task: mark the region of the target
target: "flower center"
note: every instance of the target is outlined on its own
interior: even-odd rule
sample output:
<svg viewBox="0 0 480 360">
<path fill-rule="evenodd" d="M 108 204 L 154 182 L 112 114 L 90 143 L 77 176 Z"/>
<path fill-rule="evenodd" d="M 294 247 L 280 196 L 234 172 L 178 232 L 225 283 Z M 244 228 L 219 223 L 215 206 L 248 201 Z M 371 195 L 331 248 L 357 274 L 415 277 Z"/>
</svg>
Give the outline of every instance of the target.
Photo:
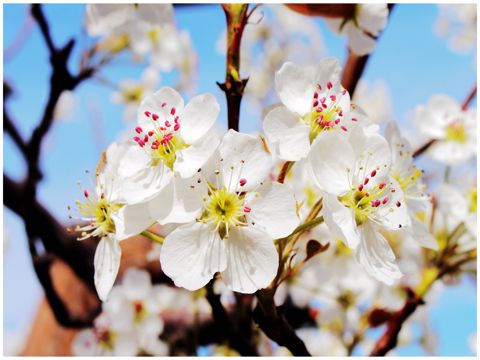
<svg viewBox="0 0 480 360">
<path fill-rule="evenodd" d="M 132 304 L 134 312 L 134 321 L 137 323 L 141 322 L 145 317 L 147 315 L 147 311 L 142 301 L 138 300 L 134 301 L 133 300 Z"/>
<path fill-rule="evenodd" d="M 116 334 L 113 330 L 101 328 L 97 328 L 96 330 L 95 328 L 95 334 L 97 338 L 98 343 L 103 349 L 107 350 L 111 350 L 113 349 L 116 336 Z"/>
<path fill-rule="evenodd" d="M 140 103 L 143 97 L 144 93 L 144 89 L 140 86 L 135 86 L 133 87 L 127 88 L 122 90 L 122 95 L 125 102 L 129 102 Z"/>
<path fill-rule="evenodd" d="M 469 212 L 472 213 L 476 213 L 477 211 L 477 188 L 473 188 L 468 194 L 469 202 Z"/>
<path fill-rule="evenodd" d="M 77 226 L 75 230 L 81 233 L 81 237 L 77 240 L 82 240 L 91 237 L 103 237 L 109 234 L 115 233 L 115 224 L 111 217 L 112 213 L 117 212 L 123 205 L 112 202 L 106 199 L 103 193 L 99 198 L 96 194 L 94 196 L 90 196 L 87 190 L 84 190 L 84 195 L 86 200 L 85 204 L 77 200 L 76 203 L 81 214 L 86 215 L 81 219 L 90 222 L 83 227 Z"/>
<path fill-rule="evenodd" d="M 365 178 L 364 182 L 359 184 L 358 187 L 354 188 L 350 191 L 343 195 L 338 197 L 338 200 L 345 206 L 351 208 L 354 212 L 355 219 L 357 226 L 364 224 L 368 219 L 372 218 L 376 211 L 383 206 L 390 206 L 389 202 L 390 200 L 389 195 L 388 197 L 389 190 L 384 182 L 378 184 L 368 190 L 363 187 L 368 183 L 368 178 Z M 401 206 L 401 202 L 396 202 L 397 207 Z"/>
<path fill-rule="evenodd" d="M 342 89 L 341 94 L 338 98 L 332 91 L 333 87 L 332 83 L 328 82 L 325 86 L 327 90 L 320 95 L 318 91 L 322 91 L 323 88 L 321 84 L 317 84 L 317 90 L 314 94 L 311 111 L 302 118 L 306 125 L 310 127 L 310 132 L 309 134 L 310 142 L 311 144 L 322 130 L 330 130 L 336 127 L 340 127 L 343 131 L 347 131 L 347 129 L 341 122 L 344 114 L 340 103 L 341 98 L 347 93 L 347 89 Z M 352 119 L 353 121 L 357 121 L 356 119 Z"/>
<path fill-rule="evenodd" d="M 238 192 L 229 193 L 224 186 L 222 189 L 210 189 L 208 197 L 204 199 L 205 201 L 204 210 L 201 219 L 201 221 L 215 224 L 222 238 L 228 236 L 229 228 L 240 225 L 246 225 L 245 217 L 245 213 L 250 211 L 250 208 L 244 205 L 244 193 L 236 193 Z"/>
<path fill-rule="evenodd" d="M 180 127 L 180 117 L 175 115 L 176 111 L 173 106 L 168 114 L 162 124 L 159 121 L 159 115 L 146 111 L 144 114 L 150 121 L 153 126 L 151 131 L 145 132 L 139 125 L 135 130 L 139 136 L 135 136 L 133 139 L 139 146 L 145 150 L 152 160 L 152 166 L 157 166 L 161 161 L 173 172 L 173 166 L 175 162 L 178 151 L 187 148 L 189 145 L 183 141 L 179 133 Z M 166 108 L 166 103 L 162 103 L 162 108 Z"/>
<path fill-rule="evenodd" d="M 468 136 L 464 126 L 460 121 L 456 121 L 451 124 L 447 127 L 447 130 L 445 140 L 447 141 L 451 141 L 463 143 L 467 142 Z"/>
</svg>

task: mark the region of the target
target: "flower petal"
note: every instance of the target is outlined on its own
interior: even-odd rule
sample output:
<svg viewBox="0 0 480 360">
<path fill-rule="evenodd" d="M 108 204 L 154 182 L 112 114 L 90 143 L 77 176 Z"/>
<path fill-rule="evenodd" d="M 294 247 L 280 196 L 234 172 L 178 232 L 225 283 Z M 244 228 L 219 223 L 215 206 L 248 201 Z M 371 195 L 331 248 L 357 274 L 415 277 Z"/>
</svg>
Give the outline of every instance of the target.
<svg viewBox="0 0 480 360">
<path fill-rule="evenodd" d="M 281 106 L 271 110 L 266 116 L 263 123 L 263 129 L 269 141 L 278 144 L 278 155 L 282 160 L 296 161 L 306 157 L 310 149 L 309 133 L 310 129 L 293 113 L 285 107 Z"/>
<path fill-rule="evenodd" d="M 100 299 L 105 302 L 114 283 L 119 269 L 121 256 L 121 249 L 117 240 L 112 236 L 108 236 L 103 238 L 102 238 L 97 247 L 94 258 L 94 265 L 95 269 L 94 280 L 95 286 Z"/>
<path fill-rule="evenodd" d="M 134 268 L 128 268 L 125 272 L 122 279 L 122 286 L 124 290 L 126 296 L 130 301 L 141 300 L 146 299 L 150 292 L 152 288 L 151 278 L 149 273 L 145 271 Z"/>
<path fill-rule="evenodd" d="M 323 208 L 324 206 L 323 214 L 325 222 L 331 232 L 338 237 L 351 249 L 355 249 L 360 241 L 360 233 L 355 221 L 354 212 L 350 209 L 339 202 L 336 197 L 328 194 L 324 194 L 323 201 Z"/>
<path fill-rule="evenodd" d="M 331 194 L 339 195 L 346 191 L 350 190 L 352 175 L 355 169 L 355 156 L 352 147 L 345 137 L 339 133 L 331 131 L 324 131 L 318 135 L 316 140 L 313 145 L 308 158 L 314 178 L 320 189 Z"/>
<path fill-rule="evenodd" d="M 147 201 L 155 197 L 166 187 L 167 187 L 172 180 L 173 174 L 171 170 L 161 162 L 157 165 L 144 168 L 132 176 L 123 180 L 121 193 L 128 204 L 135 204 Z"/>
<path fill-rule="evenodd" d="M 221 176 L 224 184 L 229 192 L 235 191 L 239 186 L 239 181 L 242 177 L 248 181 L 242 188 L 243 191 L 248 191 L 256 187 L 261 181 L 265 179 L 271 170 L 272 162 L 271 156 L 267 151 L 261 139 L 257 137 L 230 130 L 224 137 L 219 147 L 219 152 L 221 159 Z"/>
<path fill-rule="evenodd" d="M 115 230 L 117 239 L 122 240 L 139 234 L 155 222 L 155 221 L 150 215 L 147 203 L 141 203 L 133 205 L 124 205 L 116 214 L 112 214 L 112 218 L 115 224 Z"/>
<path fill-rule="evenodd" d="M 244 293 L 252 293 L 259 289 L 267 287 L 276 275 L 278 266 L 278 253 L 271 237 L 262 231 L 249 227 L 235 227 L 230 231 L 228 239 L 224 239 L 226 246 L 228 262 L 227 267 L 222 273 L 222 278 L 226 285 L 233 291 Z"/>
<path fill-rule="evenodd" d="M 316 69 L 315 79 L 316 83 L 321 85 L 324 91 L 328 90 L 327 87 L 327 83 L 331 82 L 335 89 L 340 87 L 340 76 L 342 69 L 338 59 L 332 57 L 328 57 L 321 60 Z"/>
<path fill-rule="evenodd" d="M 168 193 L 163 193 L 149 202 L 149 206 L 150 212 L 158 222 L 162 224 L 175 223 L 185 223 L 193 221 L 200 215 L 201 208 L 203 204 L 203 197 L 207 192 L 206 184 L 203 182 L 198 183 L 198 177 L 185 179 L 179 177 L 175 177 L 171 187 L 168 189 Z"/>
<path fill-rule="evenodd" d="M 184 110 L 184 100 L 178 92 L 172 88 L 168 87 L 164 87 L 156 92 L 148 96 L 141 102 L 137 115 L 138 126 L 139 125 L 148 129 L 153 127 L 151 117 L 148 117 L 144 114 L 147 112 L 158 115 L 160 117 L 155 121 L 162 123 L 168 120 L 173 124 L 174 117 L 178 115 L 181 116 Z M 175 109 L 175 116 L 171 115 L 172 109 Z"/>
<path fill-rule="evenodd" d="M 207 94 L 198 95 L 189 101 L 180 119 L 180 130 L 182 138 L 189 144 L 194 144 L 205 136 L 214 124 L 220 111 L 220 107 L 215 97 L 211 94 L 207 93 Z"/>
<path fill-rule="evenodd" d="M 174 171 L 178 172 L 182 178 L 187 178 L 192 176 L 206 163 L 216 150 L 220 141 L 214 132 L 210 135 L 206 135 L 202 142 L 198 141 L 197 143 L 177 152 L 176 154 L 177 158 L 174 164 Z"/>
<path fill-rule="evenodd" d="M 369 54 L 375 49 L 376 45 L 376 40 L 367 34 L 362 30 L 352 25 L 347 28 L 348 40 L 348 45 L 352 52 L 359 56 L 363 56 Z"/>
<path fill-rule="evenodd" d="M 374 228 L 372 224 L 367 223 L 362 226 L 361 234 L 362 238 L 356 252 L 356 259 L 369 274 L 379 280 L 388 285 L 393 285 L 402 275 L 401 271 L 395 263 L 395 256 L 390 246 L 383 236 Z"/>
<path fill-rule="evenodd" d="M 276 91 L 281 101 L 289 110 L 298 114 L 303 115 L 310 111 L 314 94 L 313 73 L 312 69 L 297 65 L 291 62 L 287 62 L 275 73 L 275 85 Z"/>
<path fill-rule="evenodd" d="M 167 236 L 163 245 L 160 256 L 160 260 L 163 271 L 174 281 L 175 285 L 185 288 L 192 291 L 200 288 L 207 284 L 216 272 L 220 272 L 224 270 L 226 266 L 226 262 L 225 241 L 222 241 L 214 227 L 201 223 L 190 223 L 179 227 Z"/>
<path fill-rule="evenodd" d="M 285 237 L 292 233 L 294 229 L 298 226 L 299 222 L 296 212 L 296 202 L 292 191 L 289 186 L 275 182 L 268 186 L 262 186 L 260 190 L 260 196 L 256 197 L 250 202 L 247 200 L 247 205 L 251 208 L 251 212 L 247 216 L 247 221 L 252 224 L 253 221 L 255 227 L 265 232 L 274 239 Z"/>
</svg>

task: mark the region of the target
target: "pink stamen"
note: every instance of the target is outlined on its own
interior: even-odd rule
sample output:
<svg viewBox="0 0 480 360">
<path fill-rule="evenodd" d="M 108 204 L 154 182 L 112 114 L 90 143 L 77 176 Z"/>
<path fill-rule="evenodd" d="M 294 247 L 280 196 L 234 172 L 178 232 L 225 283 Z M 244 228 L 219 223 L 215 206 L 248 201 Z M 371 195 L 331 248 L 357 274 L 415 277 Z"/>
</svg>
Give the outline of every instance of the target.
<svg viewBox="0 0 480 360">
<path fill-rule="evenodd" d="M 371 173 L 371 177 L 374 177 L 375 176 L 377 172 L 376 173 L 376 169 L 374 169 Z"/>
<path fill-rule="evenodd" d="M 386 185 L 386 183 L 385 182 L 381 182 L 379 185 L 379 189 L 383 189 Z"/>
<path fill-rule="evenodd" d="M 139 134 L 143 132 L 142 128 L 138 126 L 135 128 L 135 131 Z"/>
<path fill-rule="evenodd" d="M 363 184 L 366 185 L 368 184 L 369 180 L 369 179 L 370 178 L 366 177 Z"/>
<path fill-rule="evenodd" d="M 355 118 L 350 119 L 355 122 L 356 122 L 359 120 Z"/>
<path fill-rule="evenodd" d="M 161 107 L 164 108 L 167 104 L 165 102 L 161 104 Z"/>
<path fill-rule="evenodd" d="M 331 95 L 330 97 L 331 101 L 336 101 L 336 96 L 335 95 Z"/>
<path fill-rule="evenodd" d="M 87 190 L 84 190 L 84 195 L 87 199 L 89 196 L 89 194 Z"/>
<path fill-rule="evenodd" d="M 148 133 L 148 137 L 149 135 L 150 137 L 154 135 L 154 132 L 153 131 L 149 131 Z"/>
<path fill-rule="evenodd" d="M 160 117 L 156 114 L 152 114 L 152 119 L 155 121 Z"/>
<path fill-rule="evenodd" d="M 149 111 L 145 111 L 144 114 L 145 116 L 150 117 L 151 113 Z"/>
<path fill-rule="evenodd" d="M 178 131 L 180 128 L 180 126 L 177 122 L 174 126 L 174 131 Z"/>
<path fill-rule="evenodd" d="M 172 106 L 170 113 L 172 116 L 175 115 L 176 109 L 173 107 Z"/>
<path fill-rule="evenodd" d="M 400 207 L 401 206 L 401 202 L 399 201 L 397 201 L 396 204 L 397 207 Z"/>
<path fill-rule="evenodd" d="M 327 82 L 327 87 L 328 89 L 332 89 L 333 86 L 331 82 L 329 82 L 331 81 Z"/>
<path fill-rule="evenodd" d="M 244 212 L 249 213 L 251 212 L 251 208 L 247 206 L 244 206 Z"/>
<path fill-rule="evenodd" d="M 240 178 L 239 184 L 240 182 L 240 186 L 244 186 L 247 182 L 248 181 L 244 178 L 242 178 L 241 180 Z"/>
<path fill-rule="evenodd" d="M 382 200 L 382 204 L 386 204 L 389 200 L 389 197 L 388 196 L 386 197 Z"/>
<path fill-rule="evenodd" d="M 358 189 L 360 191 L 364 190 L 363 189 L 363 184 L 359 184 Z"/>
<path fill-rule="evenodd" d="M 346 132 L 347 130 L 348 129 L 344 126 L 341 126 L 341 129 Z"/>
<path fill-rule="evenodd" d="M 316 99 L 313 103 L 313 107 L 317 107 L 319 103 Z"/>
<path fill-rule="evenodd" d="M 314 99 L 318 99 L 318 95 L 319 96 L 317 92 L 315 92 L 314 95 Z"/>
<path fill-rule="evenodd" d="M 171 123 L 167 120 L 166 122 L 165 120 L 165 125 L 166 127 L 170 127 L 171 125 Z"/>
</svg>

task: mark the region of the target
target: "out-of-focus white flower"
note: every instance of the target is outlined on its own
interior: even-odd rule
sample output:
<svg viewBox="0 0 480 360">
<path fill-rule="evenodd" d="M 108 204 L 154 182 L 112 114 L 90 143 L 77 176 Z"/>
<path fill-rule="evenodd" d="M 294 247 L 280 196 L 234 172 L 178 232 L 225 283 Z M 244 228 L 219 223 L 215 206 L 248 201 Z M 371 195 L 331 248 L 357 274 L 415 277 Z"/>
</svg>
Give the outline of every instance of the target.
<svg viewBox="0 0 480 360">
<path fill-rule="evenodd" d="M 451 50 L 458 53 L 466 53 L 476 46 L 477 30 L 477 11 L 476 4 L 438 4 L 439 12 L 437 20 L 435 24 L 435 31 L 438 36 L 447 39 L 448 45 Z"/>
<path fill-rule="evenodd" d="M 135 54 L 142 55 L 149 51 L 156 38 L 163 27 L 167 27 L 173 25 L 173 6 L 170 4 L 87 4 L 86 12 L 85 25 L 87 33 L 91 36 L 116 37 L 120 41 L 115 41 L 111 50 L 115 51 L 121 50 L 126 47 L 130 47 Z"/>
<path fill-rule="evenodd" d="M 214 164 L 216 170 L 212 171 L 211 178 L 208 171 L 203 171 L 195 177 L 180 197 L 184 199 L 196 199 L 198 211 L 191 213 L 193 221 L 179 227 L 166 237 L 160 256 L 163 271 L 178 285 L 193 291 L 202 287 L 219 271 L 222 275 L 222 280 L 231 290 L 244 293 L 252 293 L 267 286 L 273 279 L 277 271 L 278 255 L 273 240 L 289 235 L 299 223 L 296 213 L 296 203 L 292 192 L 288 186 L 277 183 L 263 183 L 265 177 L 269 174 L 271 166 L 271 158 L 260 138 L 235 132 L 231 129 L 223 139 L 218 151 L 219 161 Z"/>
<path fill-rule="evenodd" d="M 142 100 L 146 97 L 152 94 L 154 90 L 157 86 L 160 79 L 160 75 L 156 69 L 152 67 L 148 67 L 143 72 L 140 80 L 125 79 L 121 81 L 118 86 L 118 91 L 114 92 L 111 99 L 115 103 L 123 104 L 125 106 L 124 119 L 127 122 L 131 121 L 136 117 L 138 108 Z"/>
<path fill-rule="evenodd" d="M 446 217 L 447 221 L 446 228 L 451 229 L 463 222 L 470 234 L 469 238 L 473 236 L 473 241 L 469 241 L 469 247 L 475 246 L 475 241 L 477 233 L 477 189 L 474 185 L 463 193 L 461 190 L 450 184 L 445 183 L 440 185 L 436 191 L 438 208 Z"/>
<path fill-rule="evenodd" d="M 324 219 L 331 231 L 342 239 L 348 247 L 356 250 L 356 258 L 369 274 L 387 284 L 392 284 L 401 277 L 401 272 L 395 262 L 395 256 L 385 238 L 380 234 L 379 229 L 397 230 L 411 225 L 407 212 L 403 192 L 397 181 L 390 176 L 391 156 L 387 141 L 381 135 L 358 127 L 348 139 L 335 132 L 322 132 L 313 146 L 309 158 L 315 180 L 324 194 Z"/>
<path fill-rule="evenodd" d="M 361 79 L 356 88 L 352 102 L 354 103 L 364 110 L 368 117 L 373 123 L 378 124 L 393 121 L 393 113 L 391 95 L 387 83 L 384 81 L 380 80 L 369 83 L 367 80 Z"/>
<path fill-rule="evenodd" d="M 422 105 L 417 107 L 415 117 L 415 123 L 419 131 L 426 137 L 430 139 L 434 139 L 435 143 L 430 146 L 428 153 L 437 161 L 450 165 L 457 165 L 463 163 L 476 155 L 476 109 L 463 110 L 458 102 L 446 95 L 436 95 L 431 97 L 427 105 Z"/>
<path fill-rule="evenodd" d="M 314 328 L 302 328 L 297 331 L 297 335 L 304 341 L 306 346 L 310 353 L 314 356 L 347 356 L 347 350 L 339 337 L 335 334 L 327 330 Z"/>
<path fill-rule="evenodd" d="M 429 230 L 429 219 L 427 215 L 431 210 L 431 199 L 425 191 L 426 187 L 422 182 L 422 171 L 415 166 L 412 155 L 412 150 L 407 140 L 401 136 L 400 131 L 394 122 L 390 122 L 387 128 L 386 138 L 390 145 L 392 157 L 392 165 L 390 173 L 400 186 L 405 196 L 405 201 L 412 223 L 412 227 L 399 230 L 407 236 L 411 236 L 422 245 L 428 248 L 438 249 L 438 244 Z"/>
<path fill-rule="evenodd" d="M 95 320 L 93 329 L 84 329 L 76 337 L 72 345 L 72 350 L 75 355 L 86 356 L 103 355 L 132 356 L 144 353 L 155 356 L 164 356 L 168 354 L 168 346 L 159 339 L 164 327 L 163 321 L 159 315 L 161 309 L 155 295 L 159 288 L 152 286 L 149 273 L 145 271 L 131 268 L 126 271 L 121 285 L 114 287 L 108 301 L 103 304 L 103 313 Z"/>
<path fill-rule="evenodd" d="M 73 91 L 66 90 L 61 93 L 54 111 L 54 115 L 53 116 L 55 120 L 60 121 L 67 121 L 73 118 L 78 109 L 78 102 Z"/>
<path fill-rule="evenodd" d="M 371 4 L 357 4 L 353 16 L 348 18 L 334 19 L 327 19 L 326 22 L 329 28 L 335 33 L 347 36 L 347 45 L 352 52 L 360 56 L 366 55 L 372 52 L 376 45 L 376 38 L 385 27 L 387 23 L 388 15 L 388 9 L 387 4 Z"/>
<path fill-rule="evenodd" d="M 349 93 L 341 85 L 339 79 L 341 68 L 337 58 L 325 58 L 315 67 L 303 67 L 287 61 L 275 75 L 275 84 L 277 93 L 284 106 L 273 108 L 265 117 L 263 127 L 268 140 L 274 144 L 280 158 L 286 160 L 295 161 L 306 157 L 319 134 L 325 131 L 337 131 L 346 132 L 350 129 L 368 123 L 368 119 L 360 109 L 351 106 Z"/>
</svg>

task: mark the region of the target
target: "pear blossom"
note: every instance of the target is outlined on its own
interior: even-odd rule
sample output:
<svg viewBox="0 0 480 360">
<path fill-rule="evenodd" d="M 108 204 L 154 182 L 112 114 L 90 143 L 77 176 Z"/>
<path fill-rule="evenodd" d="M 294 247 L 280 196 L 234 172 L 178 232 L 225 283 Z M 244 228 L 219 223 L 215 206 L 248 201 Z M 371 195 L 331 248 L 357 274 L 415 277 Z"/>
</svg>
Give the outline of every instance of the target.
<svg viewBox="0 0 480 360">
<path fill-rule="evenodd" d="M 385 27 L 387 23 L 388 15 L 388 9 L 387 4 L 379 4 L 369 3 L 367 4 L 356 4 L 353 16 L 345 18 L 335 19 L 327 19 L 326 23 L 333 33 L 347 36 L 347 43 L 350 50 L 354 53 L 360 56 L 366 55 L 372 52 L 376 45 L 376 38 Z"/>
<path fill-rule="evenodd" d="M 466 53 L 476 46 L 477 30 L 477 10 L 475 4 L 438 4 L 439 10 L 437 20 L 435 24 L 435 33 L 442 38 L 446 38 L 449 48 L 453 51 L 459 53 Z"/>
<path fill-rule="evenodd" d="M 284 105 L 272 109 L 265 117 L 263 126 L 267 139 L 274 144 L 280 158 L 286 160 L 295 161 L 306 157 L 319 134 L 324 131 L 331 130 L 346 132 L 350 129 L 367 124 L 368 120 L 362 110 L 351 104 L 349 93 L 341 86 L 339 79 L 341 68 L 337 58 L 324 58 L 315 68 L 309 67 L 302 67 L 290 62 L 285 63 L 275 75 L 275 83 L 277 94 Z"/>
<path fill-rule="evenodd" d="M 168 354 L 168 346 L 158 338 L 164 329 L 163 319 L 159 316 L 160 308 L 154 296 L 158 289 L 152 285 L 149 273 L 145 271 L 129 267 L 122 280 L 122 285 L 115 286 L 107 302 L 103 303 L 102 314 L 95 320 L 93 329 L 84 329 L 75 338 L 72 347 L 75 355 L 111 355 L 132 356 L 144 353 L 157 356 L 164 356 Z"/>
<path fill-rule="evenodd" d="M 450 165 L 455 165 L 460 164 L 476 156 L 476 109 L 463 110 L 458 102 L 447 95 L 439 94 L 431 97 L 427 105 L 422 105 L 417 107 L 415 115 L 415 124 L 422 135 L 429 139 L 435 140 L 428 150 L 428 154 L 435 160 Z"/>
<path fill-rule="evenodd" d="M 289 235 L 298 225 L 295 197 L 289 187 L 283 184 L 263 182 L 271 169 L 271 157 L 260 138 L 240 133 L 230 130 L 224 137 L 218 149 L 219 160 L 214 163 L 213 173 L 201 170 L 181 196 L 183 198 L 194 198 L 198 204 L 191 221 L 180 226 L 166 237 L 160 255 L 160 260 L 163 270 L 177 285 L 190 290 L 196 290 L 206 285 L 216 272 L 220 272 L 224 283 L 231 290 L 243 293 L 252 293 L 269 285 L 277 272 L 278 256 L 273 240 Z M 201 193 L 200 197 L 192 196 L 194 192 Z"/>
<path fill-rule="evenodd" d="M 440 185 L 436 191 L 438 208 L 446 217 L 447 221 L 446 227 L 453 230 L 454 227 L 463 222 L 472 237 L 476 238 L 477 232 L 477 190 L 476 186 L 472 186 L 462 192 L 459 188 L 447 183 L 445 183 Z M 473 242 L 469 245 L 475 245 Z"/>
<path fill-rule="evenodd" d="M 119 174 L 122 170 L 117 166 L 123 152 L 123 146 L 113 142 L 105 153 L 105 158 L 101 162 L 97 170 L 96 185 L 94 192 L 83 191 L 85 202 L 77 201 L 76 204 L 81 215 L 81 220 L 88 222 L 87 226 L 76 226 L 75 231 L 80 232 L 79 241 L 92 237 L 98 237 L 100 241 L 95 252 L 94 263 L 95 268 L 94 281 L 97 292 L 102 301 L 106 299 L 114 283 L 119 269 L 121 254 L 121 248 L 119 242 L 139 233 L 153 223 L 147 212 L 142 212 L 138 205 L 128 205 L 122 193 L 123 187 L 123 179 Z"/>
<path fill-rule="evenodd" d="M 118 91 L 113 93 L 111 98 L 114 103 L 124 104 L 125 108 L 124 113 L 124 120 L 127 122 L 131 121 L 136 118 L 138 107 L 142 100 L 153 93 L 160 79 L 160 75 L 156 69 L 152 67 L 147 67 L 142 74 L 140 80 L 123 79 L 118 86 Z"/>
<path fill-rule="evenodd" d="M 397 126 L 393 122 L 388 125 L 387 129 L 386 138 L 390 144 L 392 157 L 392 164 L 390 172 L 391 177 L 395 179 L 402 189 L 405 197 L 405 205 L 407 206 L 410 218 L 412 223 L 412 227 L 400 230 L 407 236 L 410 236 L 427 248 L 438 249 L 438 244 L 429 230 L 429 219 L 427 215 L 431 210 L 432 202 L 430 196 L 425 192 L 426 186 L 422 182 L 422 171 L 413 163 L 412 150 L 410 145 L 406 139 L 402 137 Z"/>
<path fill-rule="evenodd" d="M 387 83 L 382 80 L 377 80 L 370 82 L 364 79 L 360 79 L 357 85 L 353 99 L 354 103 L 364 110 L 370 120 L 375 124 L 388 123 L 393 120 L 393 109 L 391 93 Z"/>
<path fill-rule="evenodd" d="M 170 4 L 87 4 L 86 12 L 85 25 L 87 33 L 91 36 L 115 37 L 114 41 L 111 45 L 111 50 L 115 51 L 121 50 L 126 47 L 130 47 L 135 54 L 142 55 L 149 51 L 153 42 L 158 38 L 158 33 L 165 27 L 170 27 L 173 22 L 173 6 Z"/>
<path fill-rule="evenodd" d="M 181 220 L 167 217 L 177 215 L 174 200 L 177 191 L 176 187 L 181 187 L 185 180 L 193 175 L 213 154 L 219 142 L 218 138 L 212 129 L 220 109 L 216 99 L 210 94 L 205 94 L 194 97 L 185 107 L 183 98 L 173 88 L 165 87 L 144 99 L 141 103 L 138 110 L 138 120 L 133 139 L 123 146 L 124 152 L 118 162 L 118 170 L 122 180 L 121 194 L 129 205 L 136 205 L 137 217 L 139 221 L 143 219 L 146 224 L 151 223 L 155 220 L 163 224 L 170 222 L 181 222 Z M 150 221 L 146 219 L 155 219 Z"/>
<path fill-rule="evenodd" d="M 324 132 L 319 135 L 320 139 L 315 143 L 309 156 L 309 160 L 313 175 L 319 188 L 323 191 L 324 217 L 326 224 L 333 233 L 341 238 L 348 247 L 355 250 L 356 258 L 368 273 L 384 283 L 391 285 L 402 276 L 395 262 L 395 256 L 388 243 L 379 231 L 380 229 L 397 230 L 411 225 L 401 187 L 389 174 L 391 166 L 391 156 L 387 141 L 381 135 L 359 127 L 349 139 L 334 132 Z"/>
</svg>

